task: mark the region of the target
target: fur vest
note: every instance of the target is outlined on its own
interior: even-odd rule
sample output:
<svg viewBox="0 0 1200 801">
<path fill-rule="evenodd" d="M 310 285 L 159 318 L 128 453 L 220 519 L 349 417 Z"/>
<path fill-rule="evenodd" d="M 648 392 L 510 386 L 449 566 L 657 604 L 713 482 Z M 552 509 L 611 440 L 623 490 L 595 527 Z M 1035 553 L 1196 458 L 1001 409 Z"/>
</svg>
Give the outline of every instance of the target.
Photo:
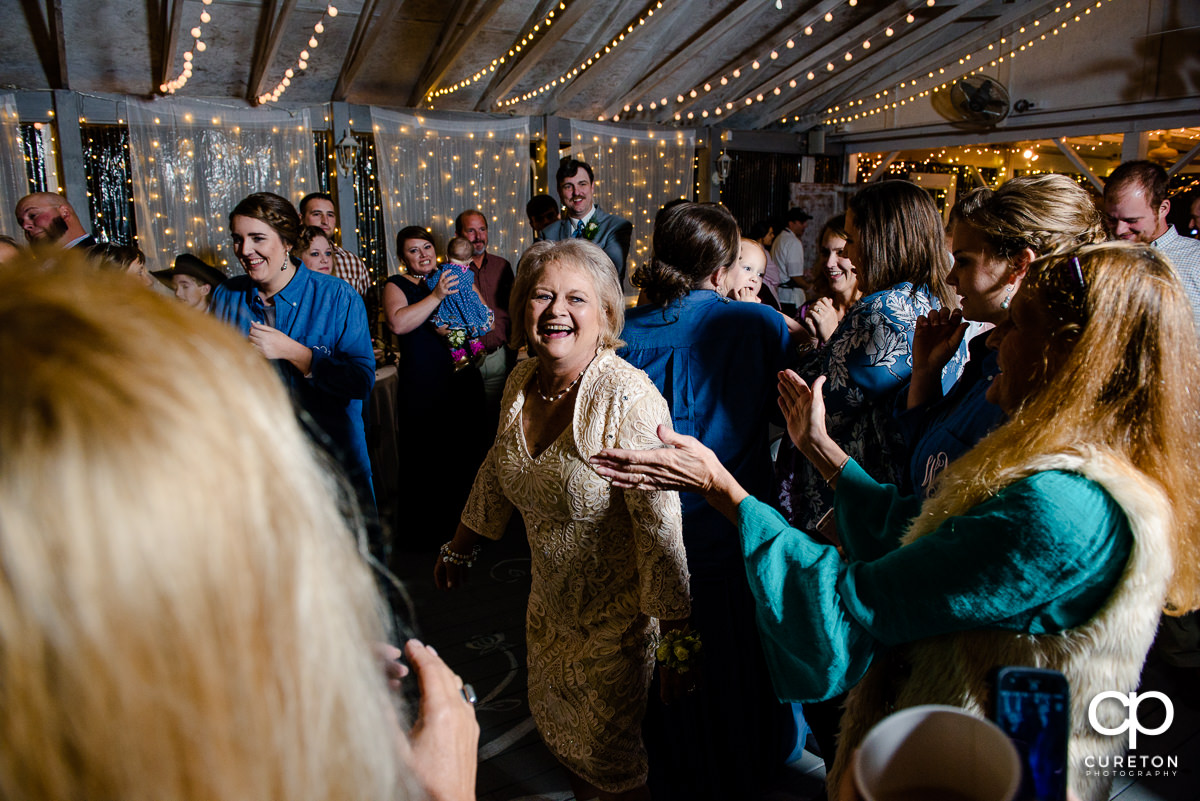
<svg viewBox="0 0 1200 801">
<path fill-rule="evenodd" d="M 903 646 L 877 661 L 847 697 L 835 762 L 828 779 L 830 788 L 838 788 L 855 750 L 872 726 L 892 711 L 922 704 L 950 704 L 984 718 L 991 710 L 989 675 L 998 666 L 1026 666 L 1059 670 L 1066 675 L 1071 691 L 1068 784 L 1082 801 L 1107 800 L 1112 779 L 1088 774 L 1083 758 L 1123 755 L 1128 735 L 1104 736 L 1094 731 L 1088 721 L 1088 705 L 1102 691 L 1130 692 L 1137 688 L 1145 657 L 1153 642 L 1172 570 L 1172 517 L 1166 497 L 1158 486 L 1122 459 L 1089 449 L 1039 457 L 1018 468 L 1012 481 L 1041 471 L 1060 470 L 1080 474 L 1102 486 L 1124 510 L 1133 534 L 1133 546 L 1120 581 L 1098 613 L 1084 625 L 1053 635 L 1032 635 L 996 630 L 975 630 L 938 636 Z M 1111 729 L 1127 718 L 1127 708 L 1108 700 L 1097 707 L 1103 725 Z M 936 527 L 923 516 L 916 519 L 901 542 L 907 545 Z"/>
</svg>

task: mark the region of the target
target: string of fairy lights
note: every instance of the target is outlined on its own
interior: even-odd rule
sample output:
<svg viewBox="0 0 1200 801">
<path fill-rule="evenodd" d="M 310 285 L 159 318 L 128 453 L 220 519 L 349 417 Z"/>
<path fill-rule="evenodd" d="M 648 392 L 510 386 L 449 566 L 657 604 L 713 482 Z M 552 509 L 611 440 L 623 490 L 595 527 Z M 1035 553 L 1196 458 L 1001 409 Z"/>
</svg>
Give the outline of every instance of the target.
<svg viewBox="0 0 1200 801">
<path fill-rule="evenodd" d="M 725 86 L 745 75 L 752 75 L 766 63 L 779 59 L 781 51 L 794 49 L 797 45 L 796 36 L 790 36 L 785 41 L 778 43 L 751 60 L 716 78 L 678 94 L 675 99 L 677 104 L 684 104 L 712 91 L 717 86 Z M 785 88 L 785 83 L 781 82 L 769 90 L 745 94 L 736 100 L 686 113 L 686 120 L 704 119 L 747 107 L 781 95 Z M 846 50 L 840 60 L 844 64 L 854 61 L 854 49 L 870 50 L 875 39 L 891 39 L 902 25 L 913 25 L 917 17 L 910 11 L 891 23 L 884 25 L 875 36 L 865 37 L 860 44 Z M 802 32 L 804 37 L 811 37 L 820 23 L 833 23 L 834 17 L 832 10 L 806 23 Z M 838 67 L 834 60 L 828 60 L 823 67 L 816 65 L 807 71 L 806 80 L 813 81 L 821 71 L 832 72 Z M 664 97 L 648 105 L 651 110 L 669 105 L 668 98 Z M 624 112 L 643 111 L 645 104 L 639 103 L 632 109 L 630 103 L 624 106 Z M 796 89 L 800 81 L 792 77 L 786 84 L 786 88 Z M 675 122 L 683 121 L 685 117 L 681 110 L 674 114 Z M 924 6 L 933 7 L 937 0 L 921 0 Z M 859 0 L 847 0 L 848 7 L 856 7 Z M 614 116 L 614 121 L 619 121 L 619 116 Z"/>
<path fill-rule="evenodd" d="M 185 86 L 192 75 L 195 54 L 206 50 L 207 45 L 202 38 L 203 30 L 201 26 L 211 21 L 211 16 L 208 9 L 214 0 L 202 0 L 204 7 L 199 18 L 201 25 L 194 26 L 190 31 L 193 41 L 191 48 L 183 54 L 183 65 L 179 74 L 172 79 L 160 85 L 160 92 L 166 94 L 174 94 Z"/>
<path fill-rule="evenodd" d="M 1006 36 L 938 68 L 920 76 L 901 81 L 892 91 L 910 90 L 908 97 L 888 98 L 889 90 L 878 91 L 873 98 L 859 98 L 827 108 L 823 122 L 827 125 L 844 124 L 895 109 L 949 88 L 960 78 L 979 73 L 988 67 L 996 67 L 1031 49 L 1038 43 L 1058 35 L 1072 23 L 1079 23 L 1110 0 L 1099 0 L 1077 12 L 1072 10 L 1072 4 L 1069 0 L 1051 11 L 1018 28 L 1014 36 Z M 987 63 L 971 66 L 974 57 L 982 54 Z M 863 108 L 871 99 L 883 101 L 873 106 Z M 1036 29 L 1027 40 L 1022 39 L 1032 29 Z M 792 121 L 797 122 L 802 118 L 793 115 Z M 1044 21 L 1049 24 L 1049 32 L 1043 25 Z M 954 67 L 965 67 L 961 72 Z M 925 87 L 917 90 L 918 85 Z"/>
<path fill-rule="evenodd" d="M 338 17 L 338 9 L 330 3 L 319 21 L 313 25 L 313 32 L 307 43 L 308 49 L 302 49 L 294 61 L 294 67 L 290 66 L 286 68 L 282 77 L 273 89 L 269 92 L 264 93 L 257 98 L 257 102 L 261 105 L 270 102 L 277 102 L 290 86 L 293 78 L 300 72 L 307 70 L 310 56 L 310 49 L 316 49 L 320 41 L 318 37 L 325 32 L 325 20 Z"/>
<path fill-rule="evenodd" d="M 509 107 L 530 100 L 555 88 L 563 86 L 600 61 L 603 57 L 619 47 L 625 40 L 627 36 L 646 24 L 656 11 L 663 8 L 663 0 L 658 0 L 653 7 L 649 8 L 634 21 L 630 23 L 613 38 L 611 42 L 575 66 L 537 88 L 513 97 L 497 100 L 496 105 L 502 107 Z"/>
<path fill-rule="evenodd" d="M 510 58 L 514 57 L 547 31 L 554 22 L 556 13 L 567 10 L 565 2 L 560 1 L 556 7 L 549 10 L 540 22 L 533 25 L 530 31 L 509 49 L 508 53 L 493 59 L 488 67 L 482 69 L 450 86 L 438 89 L 429 89 L 424 99 L 424 103 L 429 104 L 436 98 L 447 96 L 472 85 L 491 75 Z"/>
</svg>

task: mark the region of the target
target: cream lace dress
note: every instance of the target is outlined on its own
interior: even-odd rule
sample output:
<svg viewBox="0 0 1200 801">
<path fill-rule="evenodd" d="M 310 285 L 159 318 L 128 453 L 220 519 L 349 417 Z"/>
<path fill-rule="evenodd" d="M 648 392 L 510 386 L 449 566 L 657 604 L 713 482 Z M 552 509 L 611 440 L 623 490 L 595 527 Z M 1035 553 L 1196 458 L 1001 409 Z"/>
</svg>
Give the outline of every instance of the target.
<svg viewBox="0 0 1200 801">
<path fill-rule="evenodd" d="M 461 522 L 487 538 L 500 537 L 514 506 L 524 518 L 532 555 L 532 585 L 527 614 L 529 700 L 532 716 L 547 746 L 570 770 L 604 791 L 621 792 L 646 781 L 647 763 L 640 732 L 654 660 L 650 644 L 659 619 L 677 619 L 689 616 L 688 572 L 682 539 L 680 505 L 677 493 L 613 490 L 586 460 L 605 447 L 645 449 L 661 446 L 655 427 L 670 420 L 667 404 L 644 373 L 603 349 L 581 379 L 572 424 L 534 460 L 529 454 L 520 420 L 527 384 L 538 363 L 534 358 L 517 366 L 506 385 L 499 434 L 476 479 Z"/>
</svg>

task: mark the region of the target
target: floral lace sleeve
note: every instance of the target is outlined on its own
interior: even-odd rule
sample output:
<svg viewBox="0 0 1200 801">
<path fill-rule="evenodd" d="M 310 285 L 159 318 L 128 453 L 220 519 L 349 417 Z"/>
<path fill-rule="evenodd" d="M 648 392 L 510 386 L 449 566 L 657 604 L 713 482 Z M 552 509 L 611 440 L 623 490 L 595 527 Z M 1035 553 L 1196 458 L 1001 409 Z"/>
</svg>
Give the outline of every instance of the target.
<svg viewBox="0 0 1200 801">
<path fill-rule="evenodd" d="M 513 505 L 502 492 L 497 472 L 497 447 L 492 446 L 478 472 L 465 507 L 461 516 L 462 524 L 483 536 L 493 540 L 501 538 L 513 510 Z"/>
<path fill-rule="evenodd" d="M 670 620 L 686 618 L 690 615 L 689 578 L 685 550 L 683 545 L 681 508 L 678 493 L 625 490 L 623 496 L 632 520 L 638 570 L 641 607 L 646 614 L 659 619 Z M 649 449 L 663 447 L 655 431 L 660 423 L 670 424 L 670 413 L 665 401 L 655 391 L 647 394 L 630 408 L 620 427 L 618 448 Z"/>
</svg>

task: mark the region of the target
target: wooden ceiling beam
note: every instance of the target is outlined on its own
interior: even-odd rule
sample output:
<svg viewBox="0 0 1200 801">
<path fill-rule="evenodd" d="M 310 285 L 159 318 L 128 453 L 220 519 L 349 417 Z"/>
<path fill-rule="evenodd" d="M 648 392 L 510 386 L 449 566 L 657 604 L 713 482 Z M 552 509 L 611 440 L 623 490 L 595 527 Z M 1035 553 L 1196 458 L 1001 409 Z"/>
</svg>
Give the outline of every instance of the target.
<svg viewBox="0 0 1200 801">
<path fill-rule="evenodd" d="M 435 40 L 435 45 L 426 60 L 410 94 L 408 106 L 416 108 L 432 86 L 430 77 L 435 67 L 459 35 L 459 26 L 468 9 L 473 5 L 473 0 L 454 0 L 450 9 Z"/>
<path fill-rule="evenodd" d="M 687 2 L 681 2 L 676 4 L 667 19 L 652 26 L 640 26 L 641 30 L 650 27 L 662 31 L 653 45 L 648 45 L 642 55 L 629 69 L 630 81 L 615 94 L 622 95 L 638 80 L 645 75 L 655 59 L 663 52 L 657 45 L 672 41 L 678 24 L 689 19 Z M 590 68 L 559 89 L 550 99 L 545 113 L 554 114 L 578 94 L 590 88 L 598 81 L 612 79 L 606 70 Z M 594 58 L 597 52 L 603 54 L 603 48 L 612 42 L 612 37 L 607 30 L 601 29 L 575 59 L 575 63 L 583 63 L 589 58 Z"/>
<path fill-rule="evenodd" d="M 385 0 L 383 11 L 375 18 L 375 12 L 379 5 L 379 0 L 366 0 L 360 16 L 331 98 L 335 102 L 347 101 L 349 91 L 382 33 L 388 29 L 404 4 L 403 0 Z"/>
<path fill-rule="evenodd" d="M 536 40 L 508 59 L 507 68 L 502 77 L 498 71 L 476 105 L 474 110 L 484 112 L 492 111 L 495 103 L 509 93 L 570 29 L 599 5 L 593 0 L 575 0 L 563 10 L 559 10 L 552 24 L 538 35 Z M 532 26 L 545 17 L 536 8 L 522 28 L 522 35 L 532 33 Z"/>
<path fill-rule="evenodd" d="M 426 94 L 443 80 L 450 69 L 469 47 L 491 18 L 504 4 L 498 0 L 485 2 L 477 9 L 473 9 L 470 25 L 463 26 L 456 32 L 451 44 L 443 50 L 441 54 L 428 70 L 428 76 L 416 84 L 410 98 L 410 107 L 418 107 L 423 100 Z"/>
<path fill-rule="evenodd" d="M 181 16 L 182 12 L 183 0 L 163 0 L 161 16 L 161 40 L 163 44 L 163 49 L 160 56 L 159 79 L 156 85 L 162 85 L 173 79 L 173 72 L 182 21 Z"/>
<path fill-rule="evenodd" d="M 260 26 L 255 48 L 255 55 L 250 80 L 247 85 L 248 92 L 247 99 L 253 102 L 262 94 L 268 81 L 267 72 L 277 56 L 285 29 L 298 0 L 282 0 L 282 6 L 275 0 L 264 6 L 265 18 Z"/>
<path fill-rule="evenodd" d="M 844 52 L 901 15 L 913 0 L 895 0 L 891 4 L 809 53 L 801 55 L 795 62 L 770 79 L 763 82 L 750 91 L 723 88 L 717 91 L 722 95 L 721 103 L 728 102 L 731 97 L 738 99 L 771 92 L 773 87 L 804 75 L 815 63 L 825 61 Z M 818 18 L 842 5 L 842 0 L 824 0 L 814 8 L 805 11 L 803 18 Z M 748 56 L 729 63 L 708 77 L 704 83 L 715 83 L 735 68 L 744 64 Z M 676 108 L 675 112 L 684 112 L 704 101 L 712 102 L 713 93 L 706 93 L 688 101 Z M 760 53 L 770 44 L 756 44 L 749 52 Z M 736 106 L 729 114 L 736 114 L 739 110 Z"/>
<path fill-rule="evenodd" d="M 960 53 L 973 51 L 997 35 L 1004 28 L 1036 15 L 1045 7 L 1053 4 L 1056 0 L 1018 4 L 1006 13 L 972 30 L 970 38 L 944 42 L 936 34 L 952 22 L 961 18 L 981 4 L 981 0 L 969 0 L 959 5 L 965 9 L 957 14 L 958 6 L 947 14 L 955 14 L 953 20 L 945 21 L 935 30 L 921 30 L 919 38 L 912 40 L 904 49 L 888 54 L 883 60 L 848 70 L 838 83 L 815 87 L 791 100 L 766 119 L 783 116 L 803 107 L 817 109 L 810 116 L 817 116 L 828 104 L 848 95 L 871 94 L 895 83 L 897 76 L 919 63 L 930 65 L 952 58 Z M 850 84 L 861 76 L 863 80 Z"/>
<path fill-rule="evenodd" d="M 61 67 L 60 49 L 57 44 L 59 37 L 51 22 L 46 18 L 54 16 L 50 3 L 43 4 L 37 0 L 21 0 L 24 16 L 32 34 L 33 42 L 46 79 L 47 86 L 51 88 L 63 88 L 64 77 L 60 75 Z"/>
<path fill-rule="evenodd" d="M 63 0 L 52 0 L 48 9 L 49 25 L 55 46 L 55 53 L 57 61 L 59 84 L 58 89 L 69 90 L 69 80 L 65 26 L 63 12 Z"/>
<path fill-rule="evenodd" d="M 753 2 L 735 2 L 727 6 L 725 12 L 715 19 L 700 33 L 674 55 L 660 63 L 631 89 L 607 105 L 602 113 L 607 119 L 621 111 L 626 104 L 650 95 L 685 65 L 711 48 L 723 37 L 762 11 L 761 3 Z"/>
</svg>

